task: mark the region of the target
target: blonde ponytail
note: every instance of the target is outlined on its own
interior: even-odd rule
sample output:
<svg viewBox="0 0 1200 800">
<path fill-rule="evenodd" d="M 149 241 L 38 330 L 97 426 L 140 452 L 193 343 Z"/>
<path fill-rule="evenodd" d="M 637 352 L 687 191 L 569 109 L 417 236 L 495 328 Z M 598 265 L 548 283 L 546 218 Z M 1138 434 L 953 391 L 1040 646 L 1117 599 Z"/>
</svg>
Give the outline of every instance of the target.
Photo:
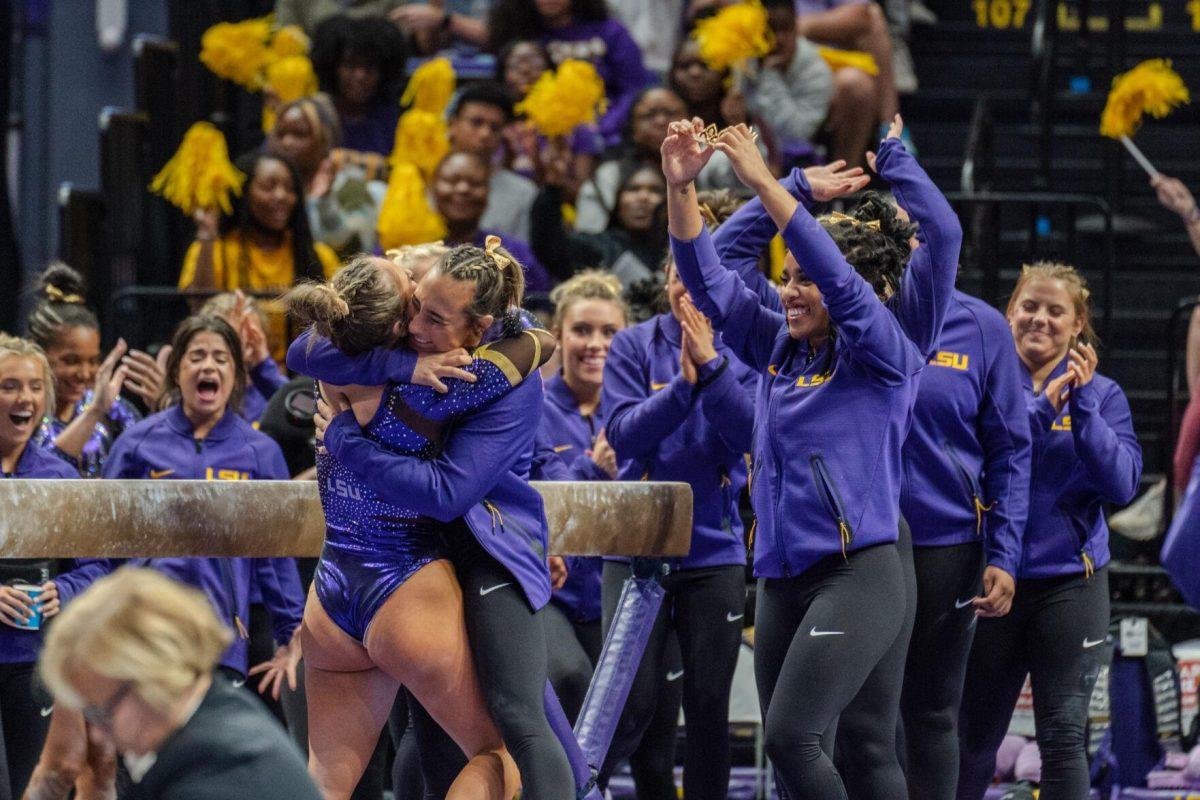
<svg viewBox="0 0 1200 800">
<path fill-rule="evenodd" d="M 402 322 L 406 316 L 408 297 L 398 292 L 394 281 L 372 256 L 361 255 L 354 258 L 328 281 L 302 283 L 291 290 L 282 298 L 289 312 L 303 326 L 310 326 L 319 335 L 328 339 L 343 352 L 352 355 L 390 344 L 394 337 L 397 322 Z"/>
</svg>

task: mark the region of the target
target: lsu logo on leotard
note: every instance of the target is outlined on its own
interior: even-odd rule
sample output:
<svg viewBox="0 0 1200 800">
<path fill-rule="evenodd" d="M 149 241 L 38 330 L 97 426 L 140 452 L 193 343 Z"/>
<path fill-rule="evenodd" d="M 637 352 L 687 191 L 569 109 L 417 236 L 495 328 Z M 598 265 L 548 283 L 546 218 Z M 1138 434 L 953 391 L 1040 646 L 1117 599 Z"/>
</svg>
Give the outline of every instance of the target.
<svg viewBox="0 0 1200 800">
<path fill-rule="evenodd" d="M 226 469 L 219 469 L 215 470 L 211 467 L 207 467 L 205 473 L 205 480 L 218 480 L 227 481 L 250 480 L 249 473 L 236 470 Z"/>
<path fill-rule="evenodd" d="M 815 375 L 803 375 L 798 378 L 795 384 L 796 388 L 813 388 L 821 385 L 830 380 L 832 372 L 826 372 Z M 768 366 L 767 370 L 770 375 L 774 376 L 778 375 L 777 366 L 772 364 Z"/>
<path fill-rule="evenodd" d="M 938 351 L 928 363 L 931 365 L 949 368 L 957 370 L 964 371 L 968 369 L 969 357 L 967 354 L 961 354 L 948 351 Z"/>
<path fill-rule="evenodd" d="M 1055 431 L 1071 431 L 1071 419 L 1070 415 L 1065 415 L 1059 420 L 1055 420 L 1051 429 Z"/>
<path fill-rule="evenodd" d="M 358 501 L 362 499 L 361 492 L 355 487 L 340 479 L 327 478 L 327 489 L 338 496 L 347 499 Z"/>
</svg>

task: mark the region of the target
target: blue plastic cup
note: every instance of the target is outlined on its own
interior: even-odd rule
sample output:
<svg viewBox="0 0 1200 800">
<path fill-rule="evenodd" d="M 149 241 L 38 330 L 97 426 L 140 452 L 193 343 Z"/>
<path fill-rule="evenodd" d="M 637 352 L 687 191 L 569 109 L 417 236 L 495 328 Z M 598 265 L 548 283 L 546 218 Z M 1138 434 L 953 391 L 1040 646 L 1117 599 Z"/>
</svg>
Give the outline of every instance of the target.
<svg viewBox="0 0 1200 800">
<path fill-rule="evenodd" d="M 26 583 L 18 583 L 13 585 L 13 588 L 26 594 L 33 602 L 33 613 L 22 627 L 29 630 L 41 630 L 43 619 L 42 607 L 39 598 L 43 590 L 41 586 L 34 585 Z"/>
</svg>

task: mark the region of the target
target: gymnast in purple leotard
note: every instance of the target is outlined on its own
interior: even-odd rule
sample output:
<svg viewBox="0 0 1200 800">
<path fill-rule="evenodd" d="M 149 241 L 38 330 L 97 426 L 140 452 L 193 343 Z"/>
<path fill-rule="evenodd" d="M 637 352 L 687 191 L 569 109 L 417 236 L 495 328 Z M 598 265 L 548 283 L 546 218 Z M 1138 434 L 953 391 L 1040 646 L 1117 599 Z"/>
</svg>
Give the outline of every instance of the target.
<svg viewBox="0 0 1200 800">
<path fill-rule="evenodd" d="M 483 702 L 468 649 L 459 584 L 445 556 L 445 527 L 379 494 L 329 454 L 318 455 L 318 478 L 328 533 L 306 612 L 303 635 L 310 714 L 310 770 L 327 797 L 348 797 L 368 761 L 398 685 L 402 683 L 418 698 L 472 760 L 451 787 L 450 797 L 509 797 L 518 777 Z M 325 395 L 345 398 L 367 437 L 398 455 L 434 456 L 443 423 L 502 395 L 534 370 L 554 347 L 548 332 L 516 331 L 516 335 L 477 349 L 468 370 L 476 382 L 452 381 L 447 395 L 414 384 L 389 384 L 383 387 L 321 387 Z M 348 264 L 330 283 L 301 286 L 287 297 L 291 311 L 349 354 L 400 340 L 412 285 L 404 271 L 385 259 L 361 257 Z M 478 276 L 477 281 L 512 286 L 508 291 L 494 293 L 499 313 L 520 297 L 520 284 L 495 261 L 486 258 L 483 269 L 498 273 Z M 496 315 L 487 314 L 474 321 L 486 329 Z"/>
</svg>

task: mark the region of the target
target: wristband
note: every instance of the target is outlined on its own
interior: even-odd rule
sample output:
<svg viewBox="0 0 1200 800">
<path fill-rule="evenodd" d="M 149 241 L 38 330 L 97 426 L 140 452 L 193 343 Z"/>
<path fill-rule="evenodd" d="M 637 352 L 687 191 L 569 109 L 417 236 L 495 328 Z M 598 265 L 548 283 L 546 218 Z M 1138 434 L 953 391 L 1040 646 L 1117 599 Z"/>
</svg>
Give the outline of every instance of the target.
<svg viewBox="0 0 1200 800">
<path fill-rule="evenodd" d="M 721 362 L 714 372 L 705 378 L 698 378 L 696 385 L 698 389 L 704 388 L 716 381 L 728 367 L 728 357 L 721 357 Z"/>
</svg>

